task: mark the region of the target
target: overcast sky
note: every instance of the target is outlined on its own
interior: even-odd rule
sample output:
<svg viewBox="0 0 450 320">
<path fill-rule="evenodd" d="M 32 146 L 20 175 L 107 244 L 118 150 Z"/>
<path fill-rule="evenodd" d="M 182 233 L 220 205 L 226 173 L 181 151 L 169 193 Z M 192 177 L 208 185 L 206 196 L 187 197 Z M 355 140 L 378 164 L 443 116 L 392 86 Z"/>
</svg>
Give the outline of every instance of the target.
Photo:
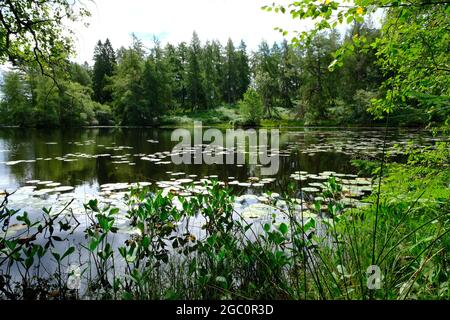
<svg viewBox="0 0 450 320">
<path fill-rule="evenodd" d="M 75 60 L 80 63 L 86 61 L 91 62 L 94 47 L 98 40 L 109 38 L 116 49 L 130 44 L 131 34 L 134 33 L 150 46 L 155 35 L 164 44 L 168 42 L 176 44 L 182 41 L 189 42 L 195 29 L 203 43 L 208 39 L 218 39 L 224 44 L 229 37 L 237 43 L 242 39 L 248 44 L 249 49 L 255 49 L 261 40 L 264 39 L 270 42 L 283 40 L 280 33 L 273 28 L 277 26 L 292 30 L 303 30 L 309 23 L 298 20 L 292 20 L 289 15 L 278 14 L 261 10 L 261 6 L 270 4 L 275 0 L 113 0 L 95 0 L 95 4 L 89 5 L 92 16 L 87 20 L 91 23 L 88 28 L 76 27 L 76 46 L 78 55 Z M 277 3 L 286 3 L 286 0 L 278 0 Z"/>
</svg>

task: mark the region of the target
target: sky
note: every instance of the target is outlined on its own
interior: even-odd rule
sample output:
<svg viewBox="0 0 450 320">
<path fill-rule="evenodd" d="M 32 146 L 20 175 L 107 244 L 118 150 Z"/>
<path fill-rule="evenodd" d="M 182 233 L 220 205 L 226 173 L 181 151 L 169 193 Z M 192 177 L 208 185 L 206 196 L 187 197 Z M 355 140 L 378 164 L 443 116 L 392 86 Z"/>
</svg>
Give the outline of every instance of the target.
<svg viewBox="0 0 450 320">
<path fill-rule="evenodd" d="M 87 4 L 92 16 L 86 20 L 91 25 L 87 28 L 78 24 L 73 28 L 76 35 L 75 43 L 77 55 L 74 60 L 80 63 L 87 62 L 92 64 L 92 57 L 95 44 L 100 40 L 110 39 L 115 49 L 129 45 L 131 41 L 131 34 L 135 33 L 149 48 L 152 44 L 155 36 L 163 45 L 168 42 L 175 44 L 184 41 L 189 42 L 195 29 L 202 41 L 216 39 L 225 44 L 229 37 L 237 44 L 243 39 L 250 50 L 255 50 L 263 38 L 269 42 L 280 41 L 284 38 L 274 27 L 281 27 L 287 30 L 304 30 L 312 25 L 306 21 L 294 20 L 288 15 L 278 14 L 261 10 L 262 5 L 270 5 L 275 0 L 110 0 L 94 0 L 94 3 Z M 282 0 L 277 0 L 276 3 L 285 3 L 290 1 Z"/>
</svg>

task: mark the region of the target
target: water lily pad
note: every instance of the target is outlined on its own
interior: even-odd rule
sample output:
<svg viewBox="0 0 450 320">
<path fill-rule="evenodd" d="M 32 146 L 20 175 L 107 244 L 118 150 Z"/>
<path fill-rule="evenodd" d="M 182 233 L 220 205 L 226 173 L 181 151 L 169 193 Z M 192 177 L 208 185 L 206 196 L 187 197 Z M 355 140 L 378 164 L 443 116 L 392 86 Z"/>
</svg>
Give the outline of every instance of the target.
<svg viewBox="0 0 450 320">
<path fill-rule="evenodd" d="M 55 187 L 57 187 L 61 185 L 61 183 L 55 182 L 54 183 L 50 183 L 45 185 L 45 186 L 50 188 Z"/>
<path fill-rule="evenodd" d="M 74 190 L 74 187 L 70 186 L 59 186 L 61 187 L 57 187 L 53 190 L 56 192 L 65 192 Z"/>
<path fill-rule="evenodd" d="M 138 183 L 133 183 L 128 186 L 135 188 L 140 187 L 145 187 L 150 186 L 153 184 L 150 182 L 136 182 Z"/>
<path fill-rule="evenodd" d="M 291 175 L 290 176 L 290 177 L 297 181 L 304 181 L 308 180 L 308 177 L 304 175 L 298 174 L 293 174 Z"/>
<path fill-rule="evenodd" d="M 32 193 L 36 196 L 39 196 L 46 195 L 46 194 L 54 192 L 54 189 L 46 188 L 33 192 L 35 193 Z"/>
<path fill-rule="evenodd" d="M 327 180 L 330 178 L 327 176 L 325 176 L 321 175 L 323 176 L 318 175 L 310 174 L 309 173 L 308 178 L 316 180 Z"/>
<path fill-rule="evenodd" d="M 326 186 L 322 183 L 314 182 L 307 184 L 312 187 L 323 188 Z"/>
<path fill-rule="evenodd" d="M 319 175 L 324 176 L 331 176 L 336 174 L 336 172 L 332 171 L 323 171 L 325 172 L 319 173 Z"/>
<path fill-rule="evenodd" d="M 41 181 L 39 180 L 30 180 L 25 182 L 27 183 L 25 184 L 37 184 Z"/>
<path fill-rule="evenodd" d="M 245 187 L 251 187 L 252 184 L 250 183 L 240 182 L 239 181 L 238 186 Z"/>
<path fill-rule="evenodd" d="M 158 187 L 165 189 L 166 188 L 170 188 L 179 184 L 178 182 L 174 181 L 159 181 L 156 183 Z"/>
<path fill-rule="evenodd" d="M 19 160 L 15 161 L 9 161 L 4 163 L 9 166 L 13 166 L 19 164 L 23 162 L 25 162 L 25 160 Z"/>
<path fill-rule="evenodd" d="M 269 216 L 273 213 L 274 209 L 273 207 L 265 204 L 257 203 L 249 206 L 243 210 L 241 214 L 244 218 L 257 219 L 263 217 Z"/>
<path fill-rule="evenodd" d="M 278 193 L 272 192 L 274 193 L 264 193 L 262 194 L 263 196 L 268 198 L 271 199 L 275 199 L 280 198 L 280 194 Z"/>
<path fill-rule="evenodd" d="M 47 185 L 53 183 L 53 181 L 41 181 L 36 184 L 40 185 Z"/>
<path fill-rule="evenodd" d="M 359 177 L 355 179 L 356 183 L 360 185 L 371 185 L 372 183 L 370 179 L 368 178 L 361 178 Z"/>
<path fill-rule="evenodd" d="M 191 179 L 187 179 L 188 178 L 184 179 L 179 179 L 175 181 L 178 182 L 180 184 L 186 184 L 191 183 L 194 181 Z"/>
<path fill-rule="evenodd" d="M 299 211 L 298 210 L 297 215 L 299 218 L 303 217 L 303 219 L 316 218 L 317 216 L 318 215 L 313 212 L 309 210 L 302 210 L 304 211 Z"/>
<path fill-rule="evenodd" d="M 315 193 L 321 191 L 317 188 L 311 187 L 304 187 L 306 188 L 302 188 L 302 191 L 310 193 Z"/>
</svg>

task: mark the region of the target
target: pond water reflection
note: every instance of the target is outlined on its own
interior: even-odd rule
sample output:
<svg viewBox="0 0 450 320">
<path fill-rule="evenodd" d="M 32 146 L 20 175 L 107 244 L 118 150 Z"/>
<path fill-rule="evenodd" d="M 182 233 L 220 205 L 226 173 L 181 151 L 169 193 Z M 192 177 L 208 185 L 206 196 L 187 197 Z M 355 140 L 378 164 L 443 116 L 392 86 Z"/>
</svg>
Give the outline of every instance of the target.
<svg viewBox="0 0 450 320">
<path fill-rule="evenodd" d="M 331 174 L 352 180 L 356 177 L 357 169 L 350 164 L 351 159 L 372 159 L 379 155 L 383 146 L 384 130 L 378 129 L 293 128 L 279 131 L 280 148 L 277 154 L 279 161 L 279 169 L 271 176 L 261 175 L 261 164 L 184 164 L 176 165 L 171 160 L 171 152 L 178 141 L 170 141 L 173 130 L 163 129 L 133 128 L 121 128 L 61 129 L 55 130 L 4 128 L 0 131 L 0 190 L 18 190 L 10 200 L 10 205 L 20 207 L 41 208 L 47 204 L 54 204 L 56 200 L 66 201 L 74 197 L 81 202 L 96 197 L 106 197 L 119 200 L 134 182 L 166 188 L 191 183 L 199 184 L 210 179 L 215 179 L 231 185 L 239 194 L 251 194 L 260 195 L 264 192 L 269 191 L 280 193 L 285 191 L 289 182 L 302 181 L 304 187 L 315 193 L 320 183 Z M 435 139 L 428 134 L 419 130 L 401 130 L 395 129 L 388 132 L 387 147 L 394 153 L 393 145 L 406 145 L 409 139 L 421 144 L 431 144 Z"/>
</svg>

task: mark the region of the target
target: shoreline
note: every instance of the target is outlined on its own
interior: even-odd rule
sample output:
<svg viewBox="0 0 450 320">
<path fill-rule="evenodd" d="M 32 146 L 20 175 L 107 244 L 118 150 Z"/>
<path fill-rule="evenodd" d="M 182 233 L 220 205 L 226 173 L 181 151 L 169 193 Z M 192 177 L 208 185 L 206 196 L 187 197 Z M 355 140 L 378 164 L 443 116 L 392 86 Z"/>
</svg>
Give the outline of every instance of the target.
<svg viewBox="0 0 450 320">
<path fill-rule="evenodd" d="M 357 125 L 356 124 L 350 125 L 338 125 L 334 124 L 326 125 L 305 125 L 301 122 L 287 125 L 283 125 L 283 121 L 268 125 L 250 126 L 234 125 L 227 123 L 210 123 L 199 120 L 192 120 L 202 122 L 203 127 L 212 127 L 222 129 L 261 129 L 268 128 L 291 129 L 299 129 L 303 128 L 312 129 L 385 129 L 386 125 L 369 125 L 365 124 Z M 65 129 L 166 129 L 189 128 L 194 128 L 194 123 L 181 123 L 179 124 L 166 124 L 150 126 L 140 125 L 132 126 L 134 125 L 127 125 L 105 126 L 97 125 L 75 126 L 70 126 L 66 127 L 60 126 L 40 127 L 32 126 L 4 126 L 0 125 L 0 129 L 35 129 L 40 130 Z M 389 126 L 388 129 L 415 129 L 428 130 L 425 126 Z"/>
</svg>

